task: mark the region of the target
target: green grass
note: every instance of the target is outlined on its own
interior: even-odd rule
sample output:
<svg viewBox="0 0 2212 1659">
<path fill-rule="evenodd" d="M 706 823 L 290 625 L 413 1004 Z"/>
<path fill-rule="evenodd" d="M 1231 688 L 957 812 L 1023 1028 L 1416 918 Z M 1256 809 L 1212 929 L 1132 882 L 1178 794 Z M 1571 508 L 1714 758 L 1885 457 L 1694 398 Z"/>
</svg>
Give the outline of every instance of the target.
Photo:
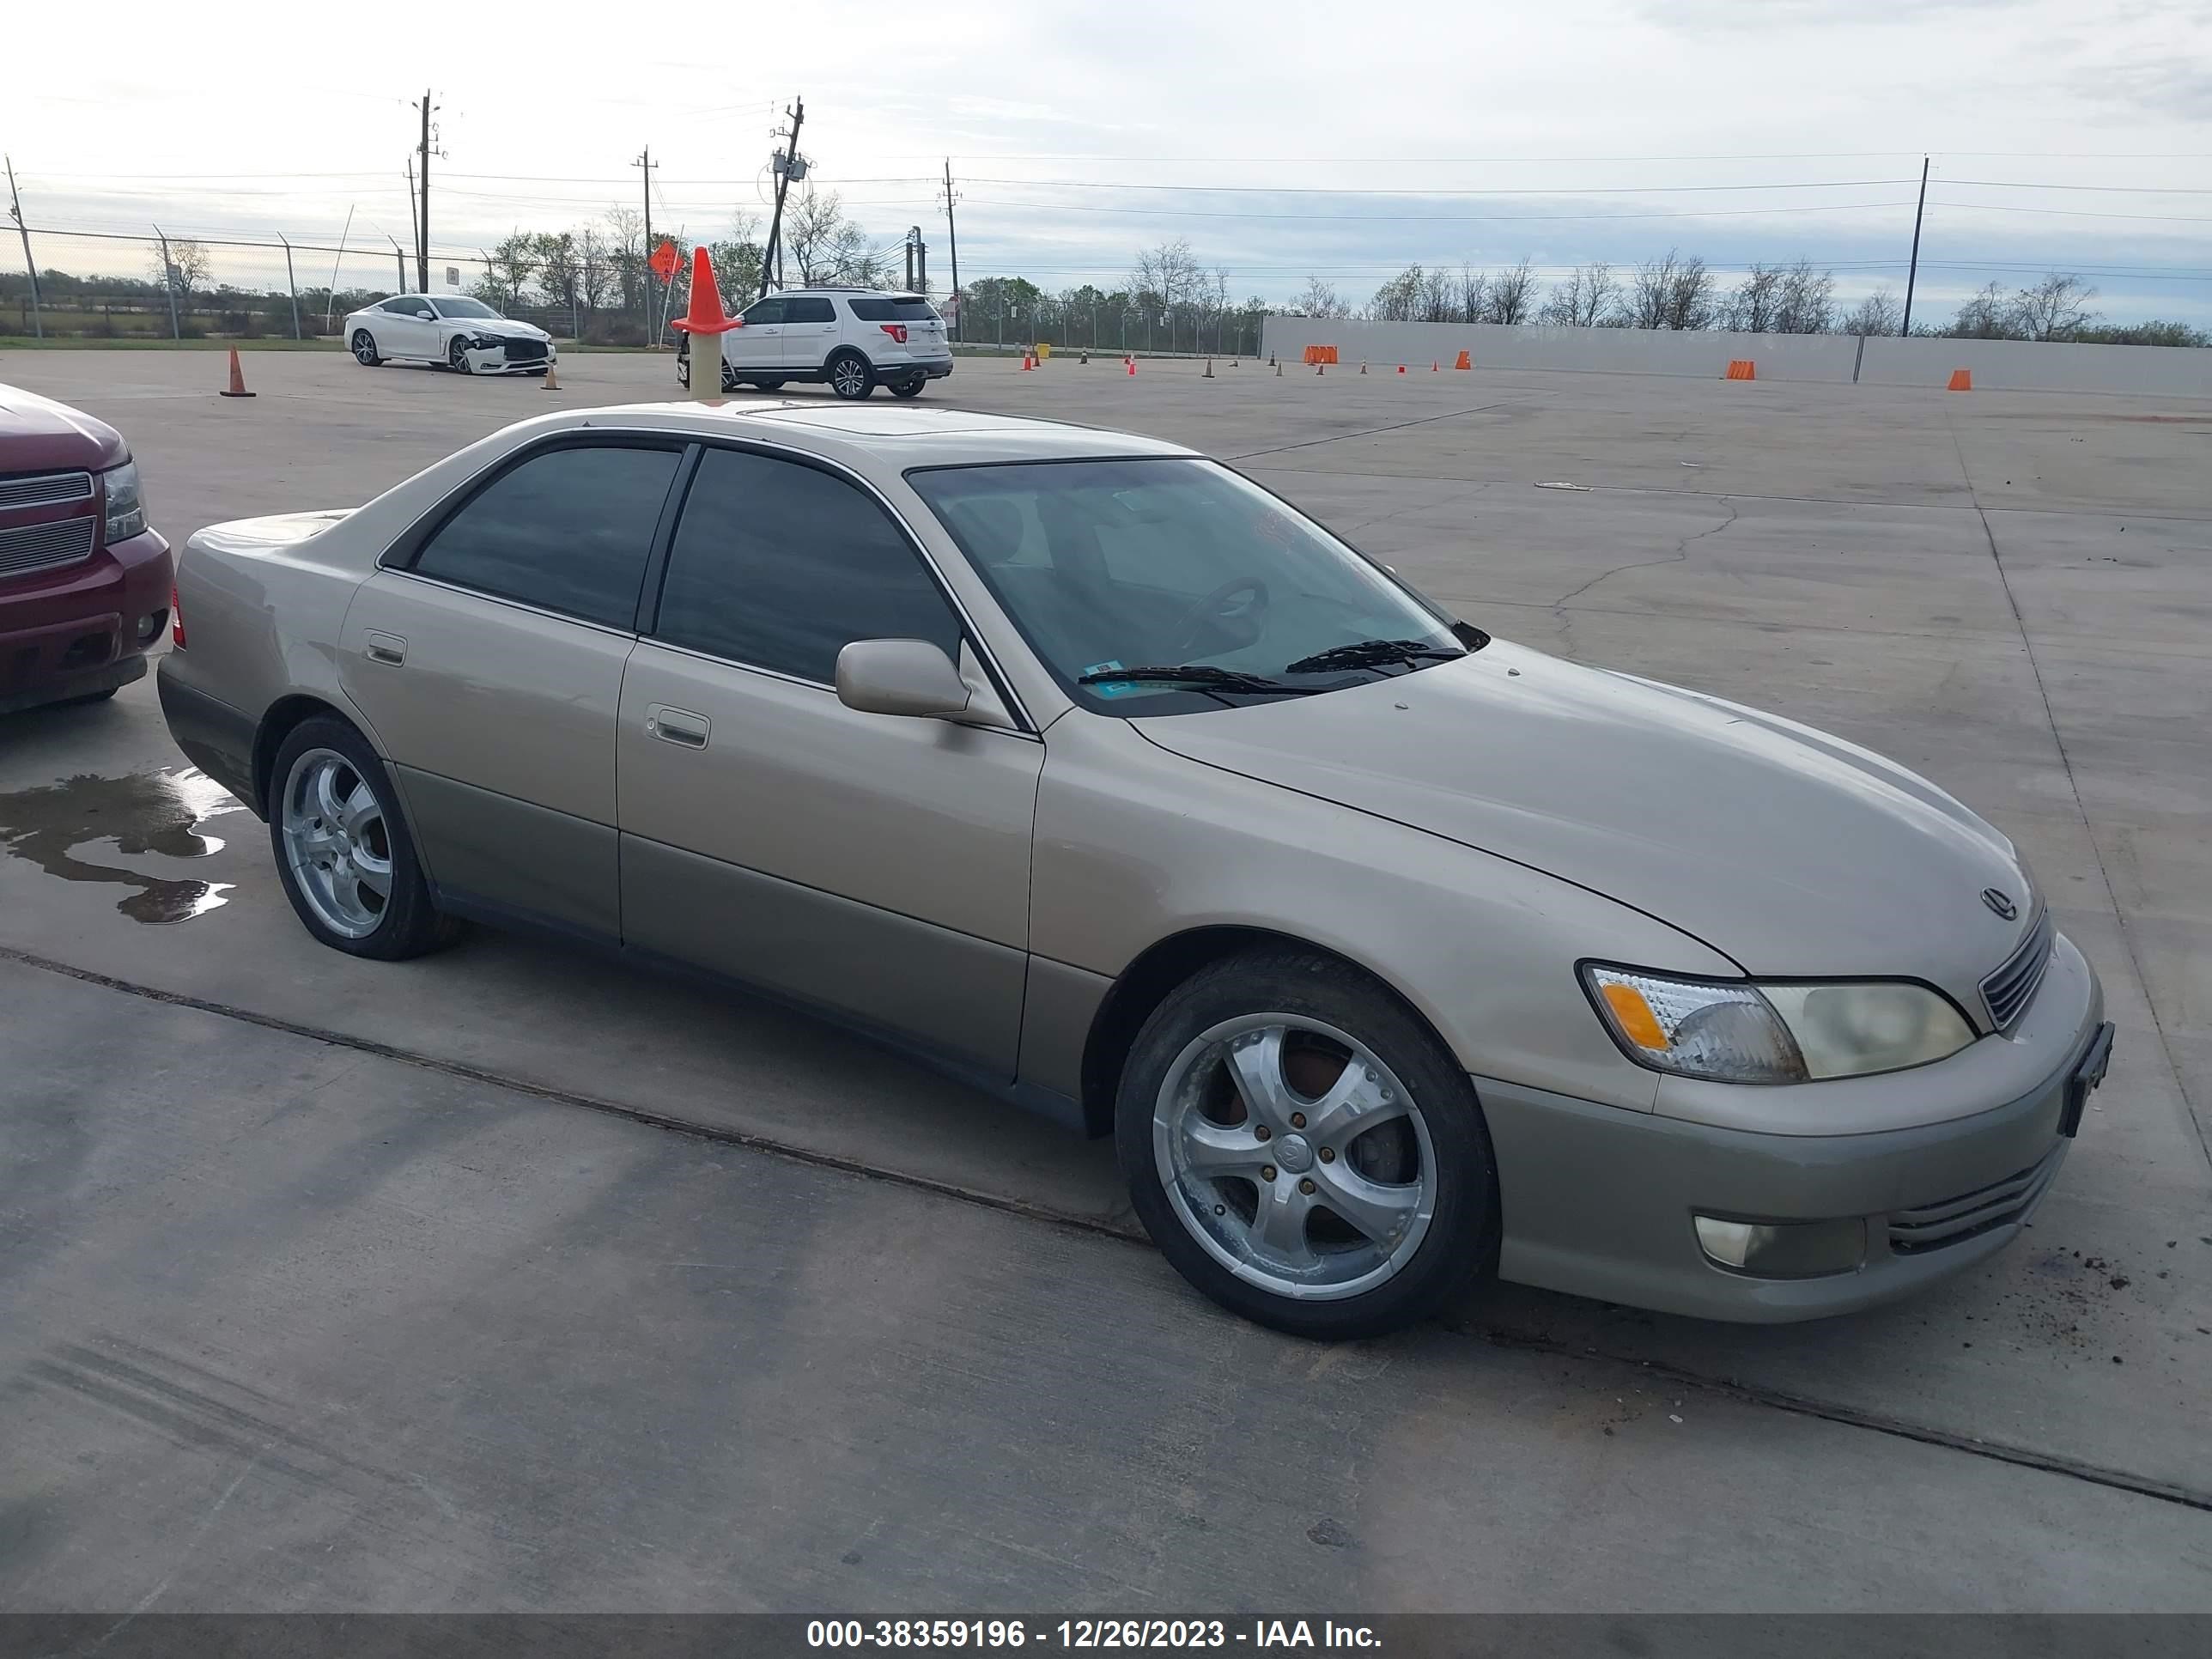
<svg viewBox="0 0 2212 1659">
<path fill-rule="evenodd" d="M 256 339 L 219 337 L 175 339 L 155 337 L 101 337 L 49 335 L 43 338 L 21 335 L 0 335 L 0 350 L 65 349 L 80 350 L 226 350 L 234 345 L 243 350 L 323 351 L 343 349 L 343 342 L 333 338 L 296 340 L 277 337 Z"/>
</svg>

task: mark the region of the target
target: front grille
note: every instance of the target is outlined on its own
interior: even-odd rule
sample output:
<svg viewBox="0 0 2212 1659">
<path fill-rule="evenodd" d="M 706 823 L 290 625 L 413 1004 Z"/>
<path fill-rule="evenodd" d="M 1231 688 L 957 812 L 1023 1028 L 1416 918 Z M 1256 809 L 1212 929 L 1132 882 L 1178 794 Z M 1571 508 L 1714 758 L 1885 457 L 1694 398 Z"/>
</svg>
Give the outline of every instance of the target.
<svg viewBox="0 0 2212 1659">
<path fill-rule="evenodd" d="M 2021 1218 L 2040 1198 L 2054 1177 L 2066 1147 L 2062 1140 L 2036 1164 L 1984 1188 L 1918 1208 L 1891 1212 L 1888 1219 L 1888 1239 L 1893 1255 L 1911 1255 L 1952 1246 Z"/>
<path fill-rule="evenodd" d="M 1994 1026 L 2000 1030 L 2009 1030 L 2031 1000 L 2046 969 L 2053 949 L 2055 926 L 2047 909 L 2043 912 L 2018 950 L 1980 983 L 1984 1000 Z"/>
<path fill-rule="evenodd" d="M 509 362 L 544 361 L 548 352 L 545 343 L 533 340 L 507 339 L 503 342 L 505 356 Z"/>
<path fill-rule="evenodd" d="M 0 531 L 0 580 L 80 562 L 92 556 L 96 520 L 88 517 L 51 522 Z"/>
<path fill-rule="evenodd" d="M 92 475 L 83 471 L 0 478 L 0 508 L 45 506 L 88 500 L 93 495 Z"/>
</svg>

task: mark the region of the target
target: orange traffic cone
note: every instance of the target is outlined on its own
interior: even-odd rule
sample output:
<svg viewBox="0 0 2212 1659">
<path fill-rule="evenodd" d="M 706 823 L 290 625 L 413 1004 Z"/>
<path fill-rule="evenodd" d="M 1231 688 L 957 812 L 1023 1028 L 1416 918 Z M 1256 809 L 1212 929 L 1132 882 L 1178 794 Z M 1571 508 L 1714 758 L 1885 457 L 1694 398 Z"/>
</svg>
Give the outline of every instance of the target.
<svg viewBox="0 0 2212 1659">
<path fill-rule="evenodd" d="M 1134 377 L 1137 373 L 1137 369 L 1133 354 L 1125 359 L 1127 376 Z"/>
<path fill-rule="evenodd" d="M 1316 377 L 1325 376 L 1325 364 L 1316 362 Z"/>
<path fill-rule="evenodd" d="M 1436 373 L 1440 372 L 1440 362 L 1432 361 L 1432 373 Z"/>
<path fill-rule="evenodd" d="M 1972 388 L 1971 372 L 1964 367 L 1953 370 L 1946 389 L 1955 392 L 1970 392 Z"/>
<path fill-rule="evenodd" d="M 1214 379 L 1213 361 L 1208 357 L 1204 374 L 1201 378 Z"/>
<path fill-rule="evenodd" d="M 703 242 L 696 246 L 687 317 L 674 321 L 671 326 L 696 337 L 704 335 L 722 335 L 744 325 L 741 319 L 731 319 L 725 313 L 718 283 L 708 249 Z M 723 395 L 725 387 L 718 383 L 695 386 L 692 396 L 700 401 L 714 401 Z"/>
<path fill-rule="evenodd" d="M 218 394 L 225 397 L 236 398 L 248 398 L 258 395 L 246 388 L 238 349 L 234 346 L 229 349 L 228 387 Z"/>
<path fill-rule="evenodd" d="M 1368 366 L 1364 360 L 1360 366 L 1360 374 L 1364 375 L 1368 372 Z"/>
<path fill-rule="evenodd" d="M 1034 367 L 1034 360 L 1029 354 L 1024 353 L 1021 363 L 1021 368 L 1023 372 L 1030 372 Z"/>
<path fill-rule="evenodd" d="M 557 378 L 556 365 L 550 360 L 541 386 L 541 391 L 556 392 L 561 390 Z"/>
<path fill-rule="evenodd" d="M 1472 368 L 1471 354 L 1468 349 L 1462 349 L 1458 354 L 1455 367 L 1458 370 L 1468 370 Z"/>
<path fill-rule="evenodd" d="M 1755 380 L 1755 366 L 1753 360 L 1730 360 L 1724 378 L 1730 380 Z"/>
</svg>

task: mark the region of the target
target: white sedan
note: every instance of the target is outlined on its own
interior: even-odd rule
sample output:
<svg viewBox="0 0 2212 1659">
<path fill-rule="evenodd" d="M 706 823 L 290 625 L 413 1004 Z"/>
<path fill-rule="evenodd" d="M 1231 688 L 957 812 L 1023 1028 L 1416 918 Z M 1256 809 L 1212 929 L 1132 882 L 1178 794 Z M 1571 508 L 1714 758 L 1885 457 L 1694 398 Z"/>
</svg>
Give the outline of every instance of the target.
<svg viewBox="0 0 2212 1659">
<path fill-rule="evenodd" d="M 462 374 L 539 374 L 558 359 L 551 335 L 534 325 L 503 317 L 481 301 L 463 296 L 405 295 L 351 313 L 345 319 L 344 336 L 354 357 L 365 367 L 376 367 L 389 359 L 408 359 L 443 363 Z"/>
</svg>

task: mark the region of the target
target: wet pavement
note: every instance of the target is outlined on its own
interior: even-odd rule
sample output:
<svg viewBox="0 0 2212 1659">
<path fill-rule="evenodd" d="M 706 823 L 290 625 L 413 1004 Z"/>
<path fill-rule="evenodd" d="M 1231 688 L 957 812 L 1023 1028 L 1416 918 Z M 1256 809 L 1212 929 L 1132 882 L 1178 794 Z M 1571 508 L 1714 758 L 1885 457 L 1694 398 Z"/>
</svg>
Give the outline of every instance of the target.
<svg viewBox="0 0 2212 1659">
<path fill-rule="evenodd" d="M 144 682 L 106 705 L 0 721 L 0 1374 L 21 1431 L 0 1435 L 0 1606 L 767 1607 L 1262 1602 L 1282 1578 L 1373 1607 L 2212 1607 L 2212 1172 L 2202 1131 L 2212 1066 L 2212 497 L 2200 461 L 2212 414 L 2108 399 L 1990 398 L 1562 376 L 1461 376 L 1438 388 L 1197 379 L 1163 364 L 1101 388 L 1059 362 L 1029 376 L 963 365 L 947 398 L 1134 426 L 1225 453 L 1499 634 L 1808 719 L 1926 771 L 2015 837 L 2104 979 L 2120 1042 L 2058 1189 L 2013 1250 L 1912 1304 L 1810 1328 L 1721 1328 L 1505 1287 L 1412 1337 L 1324 1352 L 1237 1326 L 1193 1298 L 1133 1233 L 1109 1154 L 805 1021 L 563 951 L 482 933 L 416 963 L 367 964 L 311 945 L 276 885 L 264 827 L 180 761 Z M 14 359 L 0 374 L 77 400 L 134 434 L 162 526 L 356 499 L 548 398 L 526 384 L 376 374 L 311 357 L 251 366 L 273 421 L 220 404 L 178 359 Z M 664 363 L 586 356 L 562 374 L 574 403 L 648 395 Z"/>
</svg>

